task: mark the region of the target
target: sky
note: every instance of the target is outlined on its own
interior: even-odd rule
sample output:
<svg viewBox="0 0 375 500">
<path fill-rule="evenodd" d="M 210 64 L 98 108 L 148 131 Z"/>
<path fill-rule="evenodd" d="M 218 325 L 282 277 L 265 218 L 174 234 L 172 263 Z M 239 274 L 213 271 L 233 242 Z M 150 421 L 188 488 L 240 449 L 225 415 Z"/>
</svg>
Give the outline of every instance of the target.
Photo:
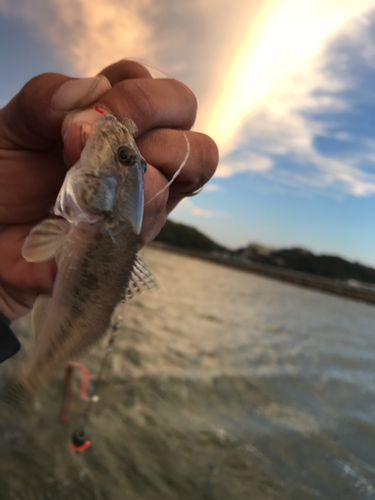
<svg viewBox="0 0 375 500">
<path fill-rule="evenodd" d="M 219 147 L 220 161 L 217 173 L 197 197 L 185 199 L 171 215 L 172 220 L 193 225 L 218 242 L 232 248 L 244 247 L 252 241 L 275 247 L 305 247 L 317 253 L 334 254 L 375 267 L 375 0 L 192 0 L 186 3 L 169 0 L 140 0 L 133 2 L 118 0 L 0 0 L 0 61 L 2 69 L 0 88 L 0 106 L 4 105 L 31 77 L 43 72 L 52 71 L 78 77 L 94 75 L 107 65 L 127 57 L 144 59 L 188 85 L 198 97 L 199 109 L 194 130 L 212 135 Z"/>
</svg>

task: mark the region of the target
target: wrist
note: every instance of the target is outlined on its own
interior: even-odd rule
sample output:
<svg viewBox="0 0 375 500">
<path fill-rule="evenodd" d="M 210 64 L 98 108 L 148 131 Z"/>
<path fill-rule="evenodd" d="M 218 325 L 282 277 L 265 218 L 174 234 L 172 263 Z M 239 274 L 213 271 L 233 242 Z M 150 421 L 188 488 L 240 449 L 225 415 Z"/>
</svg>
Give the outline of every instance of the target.
<svg viewBox="0 0 375 500">
<path fill-rule="evenodd" d="M 4 314 L 0 312 L 0 364 L 16 354 L 20 350 L 21 346 L 18 339 L 12 330 L 10 326 L 10 322 L 8 318 Z"/>
<path fill-rule="evenodd" d="M 15 319 L 12 314 L 12 312 L 10 308 L 5 299 L 5 294 L 2 286 L 0 284 L 0 315 L 1 315 L 6 318 L 9 322 L 14 320 Z M 12 319 L 9 318 L 13 317 L 12 318 Z"/>
<path fill-rule="evenodd" d="M 29 312 L 30 308 L 25 306 L 13 299 L 11 297 L 5 290 L 0 280 L 0 313 L 11 322 L 14 321 Z"/>
<path fill-rule="evenodd" d="M 12 323 L 11 322 L 5 314 L 0 311 L 0 321 L 2 321 L 2 322 L 7 324 L 8 326 Z"/>
</svg>

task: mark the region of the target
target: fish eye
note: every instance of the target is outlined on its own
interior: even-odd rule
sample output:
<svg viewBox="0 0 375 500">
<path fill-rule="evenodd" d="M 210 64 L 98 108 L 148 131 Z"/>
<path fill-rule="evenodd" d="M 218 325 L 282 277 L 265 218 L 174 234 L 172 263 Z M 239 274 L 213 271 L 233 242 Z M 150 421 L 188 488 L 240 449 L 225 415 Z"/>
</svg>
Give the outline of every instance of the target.
<svg viewBox="0 0 375 500">
<path fill-rule="evenodd" d="M 129 166 L 131 166 L 135 164 L 137 159 L 136 155 L 134 155 L 133 151 L 129 148 L 125 146 L 120 146 L 117 153 L 119 161 L 124 165 Z"/>
<path fill-rule="evenodd" d="M 145 174 L 147 170 L 147 164 L 146 160 L 142 157 L 141 158 L 141 165 L 143 174 Z"/>
</svg>

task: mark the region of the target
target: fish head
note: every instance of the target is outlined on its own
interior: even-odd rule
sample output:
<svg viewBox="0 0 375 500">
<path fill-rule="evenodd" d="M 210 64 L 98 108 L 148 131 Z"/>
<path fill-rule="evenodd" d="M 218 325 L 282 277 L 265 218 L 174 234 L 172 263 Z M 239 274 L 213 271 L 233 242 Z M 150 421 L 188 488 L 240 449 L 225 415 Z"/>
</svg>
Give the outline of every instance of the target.
<svg viewBox="0 0 375 500">
<path fill-rule="evenodd" d="M 144 201 L 143 194 L 143 176 L 147 168 L 147 163 L 141 156 L 133 136 L 137 130 L 134 124 L 129 118 L 121 121 L 109 113 L 105 113 L 102 118 L 95 123 L 90 136 L 82 152 L 80 160 L 68 173 L 55 205 L 55 214 L 63 216 L 72 222 L 84 221 L 93 223 L 105 217 L 118 215 L 122 219 L 127 219 L 132 225 L 135 231 L 139 234 L 142 222 Z"/>
</svg>

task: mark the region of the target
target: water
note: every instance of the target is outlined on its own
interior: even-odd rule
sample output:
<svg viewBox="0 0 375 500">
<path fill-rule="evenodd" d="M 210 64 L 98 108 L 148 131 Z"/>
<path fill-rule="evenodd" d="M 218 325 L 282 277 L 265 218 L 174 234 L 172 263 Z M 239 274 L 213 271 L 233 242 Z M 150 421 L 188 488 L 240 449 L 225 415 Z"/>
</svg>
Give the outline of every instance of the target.
<svg viewBox="0 0 375 500">
<path fill-rule="evenodd" d="M 13 500 L 55 499 L 128 500 L 251 500 L 364 499 L 375 498 L 375 333 L 375 307 L 303 289 L 179 255 L 148 249 L 143 257 L 160 282 L 161 290 L 142 295 L 128 303 L 123 311 L 125 325 L 120 332 L 91 421 L 92 447 L 77 455 L 69 450 L 70 435 L 79 424 L 84 405 L 76 397 L 68 426 L 56 424 L 62 392 L 62 373 L 55 379 L 47 390 L 36 396 L 32 409 L 21 414 L 3 405 L 0 409 L 0 499 Z M 98 369 L 104 344 L 92 350 L 82 361 L 93 373 Z M 30 320 L 27 316 L 15 326 L 25 345 L 30 345 Z M 10 362 L 2 365 L 3 372 L 12 368 Z"/>
</svg>

